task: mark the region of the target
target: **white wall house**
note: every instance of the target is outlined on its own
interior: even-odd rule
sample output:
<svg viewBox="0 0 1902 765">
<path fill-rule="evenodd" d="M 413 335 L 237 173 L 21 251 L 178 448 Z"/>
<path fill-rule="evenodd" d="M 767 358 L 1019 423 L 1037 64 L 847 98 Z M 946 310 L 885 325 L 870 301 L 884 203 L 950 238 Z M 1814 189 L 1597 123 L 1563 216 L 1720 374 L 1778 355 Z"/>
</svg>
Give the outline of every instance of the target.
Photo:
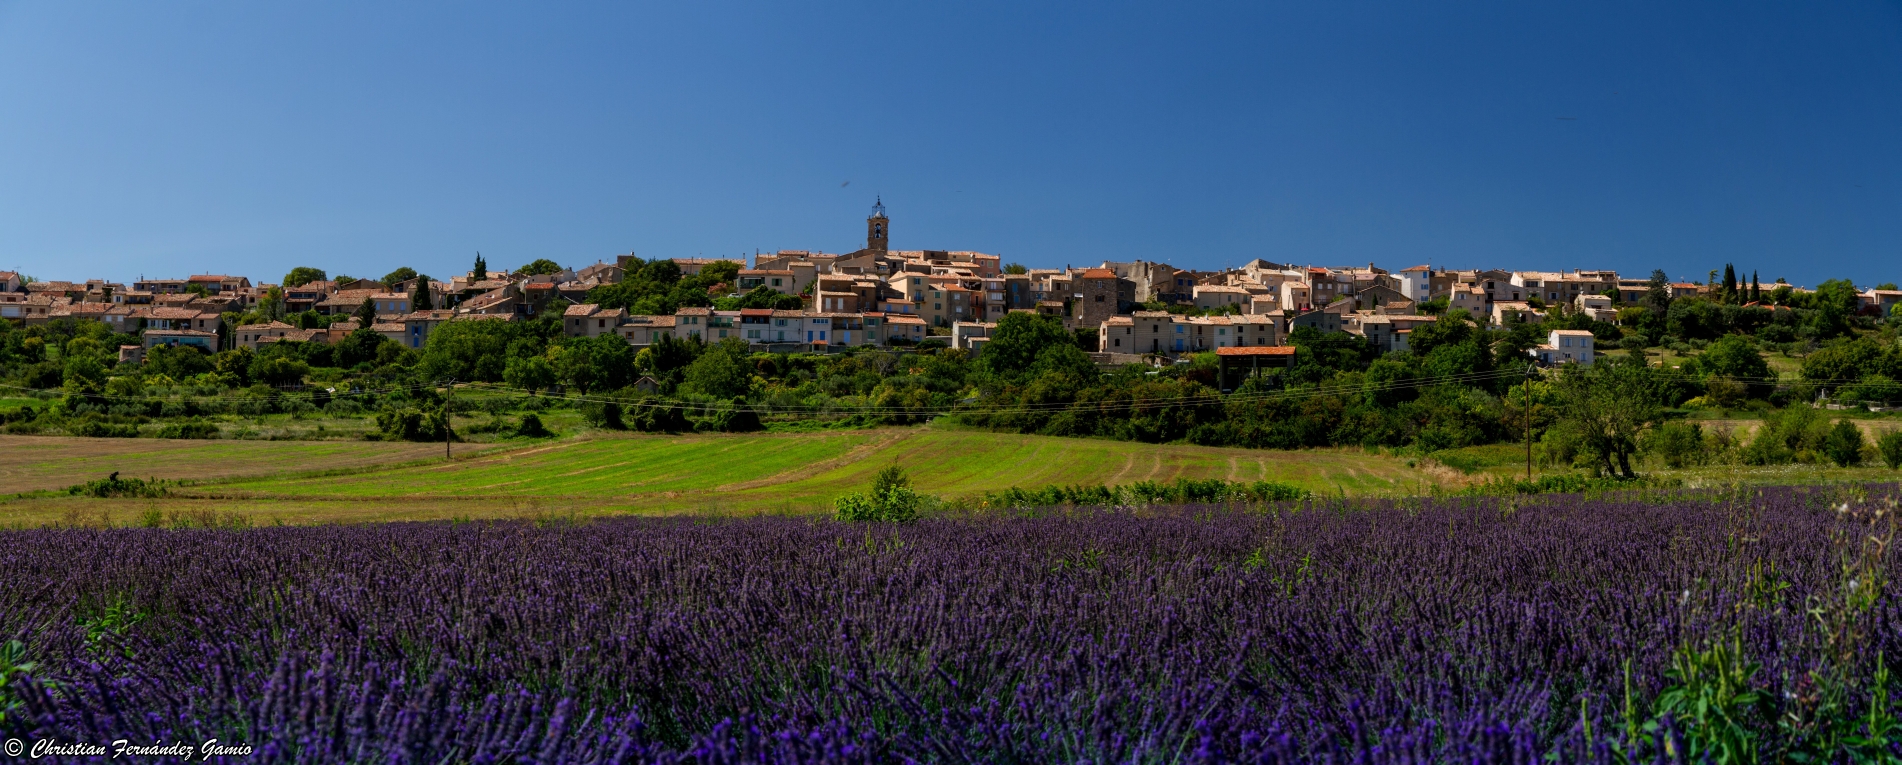
<svg viewBox="0 0 1902 765">
<path fill-rule="evenodd" d="M 1552 366 L 1568 363 L 1577 363 L 1583 366 L 1591 366 L 1594 360 L 1594 338 L 1590 332 L 1582 330 L 1552 330 L 1549 336 L 1548 343 L 1531 349 L 1530 352 L 1542 366 Z"/>
</svg>

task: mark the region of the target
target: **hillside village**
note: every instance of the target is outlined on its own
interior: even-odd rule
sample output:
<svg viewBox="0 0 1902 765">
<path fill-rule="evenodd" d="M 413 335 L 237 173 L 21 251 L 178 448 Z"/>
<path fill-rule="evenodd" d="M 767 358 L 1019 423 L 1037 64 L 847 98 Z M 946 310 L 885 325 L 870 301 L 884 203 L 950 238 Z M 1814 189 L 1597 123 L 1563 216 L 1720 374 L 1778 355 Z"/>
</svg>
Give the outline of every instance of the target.
<svg viewBox="0 0 1902 765">
<path fill-rule="evenodd" d="M 849 253 L 785 250 L 755 256 L 753 263 L 721 258 L 671 258 L 669 270 L 710 283 L 703 295 L 675 296 L 671 311 L 599 300 L 648 263 L 631 254 L 575 269 L 544 261 L 514 272 L 478 268 L 443 282 L 403 269 L 383 279 L 324 278 L 317 269 L 297 269 L 316 278 L 273 284 L 225 274 L 138 280 L 129 285 L 104 281 L 39 281 L 0 271 L 0 316 L 31 326 L 67 318 L 103 322 L 118 333 L 138 333 L 143 345 L 121 347 L 121 361 L 136 361 L 154 345 L 197 346 L 210 352 L 287 341 L 336 343 L 364 326 L 406 348 L 421 349 L 434 328 L 451 321 L 528 319 L 552 307 L 561 308 L 569 337 L 621 336 L 638 348 L 667 337 L 715 342 L 731 337 L 771 352 L 823 352 L 862 346 L 903 346 L 934 342 L 980 354 L 999 318 L 1016 311 L 1053 316 L 1095 348 L 1098 364 L 1161 363 L 1195 353 L 1271 358 L 1288 353 L 1287 335 L 1299 326 L 1363 337 L 1379 352 L 1406 350 L 1414 328 L 1457 309 L 1492 327 L 1571 315 L 1608 326 L 1618 324 L 1621 307 L 1638 304 L 1659 280 L 1626 278 L 1611 270 L 1531 271 L 1297 265 L 1256 260 L 1225 270 L 1190 270 L 1143 260 L 1056 269 L 1004 264 L 998 255 L 958 250 L 891 249 L 891 220 L 880 202 L 866 219 L 866 247 Z M 1592 330 L 1555 328 L 1530 354 L 1541 364 L 1592 363 L 1597 349 Z M 1772 307 L 1812 290 L 1780 282 L 1764 287 L 1753 279 L 1727 288 L 1742 291 L 1743 305 Z M 1902 301 L 1902 291 L 1882 286 L 1857 293 L 1863 314 L 1888 317 Z M 1708 283 L 1670 282 L 1663 285 L 1673 299 L 1726 288 L 1714 279 Z"/>
</svg>

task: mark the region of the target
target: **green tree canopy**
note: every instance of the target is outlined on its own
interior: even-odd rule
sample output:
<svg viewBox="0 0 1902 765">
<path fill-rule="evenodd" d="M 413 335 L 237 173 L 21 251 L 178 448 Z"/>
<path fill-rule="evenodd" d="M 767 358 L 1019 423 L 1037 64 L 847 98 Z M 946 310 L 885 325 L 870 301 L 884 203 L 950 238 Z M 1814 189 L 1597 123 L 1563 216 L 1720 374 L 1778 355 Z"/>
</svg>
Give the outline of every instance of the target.
<svg viewBox="0 0 1902 765">
<path fill-rule="evenodd" d="M 1661 418 L 1663 413 L 1661 393 L 1651 371 L 1639 357 L 1606 357 L 1591 367 L 1569 366 L 1560 373 L 1557 386 L 1566 425 L 1573 428 L 1601 471 L 1635 478 L 1629 457 L 1637 451 L 1639 433 Z"/>
<path fill-rule="evenodd" d="M 401 283 L 417 277 L 417 272 L 411 267 L 403 266 L 383 276 L 380 282 L 388 289 L 393 290 Z"/>
<path fill-rule="evenodd" d="M 1752 340 L 1742 336 L 1730 335 L 1713 342 L 1703 353 L 1686 364 L 1686 372 L 1694 375 L 1713 376 L 1728 378 L 1744 384 L 1752 397 L 1760 398 L 1767 395 L 1774 387 L 1774 375 Z"/>
<path fill-rule="evenodd" d="M 326 279 L 325 271 L 312 267 L 301 266 L 293 268 L 283 279 L 282 286 L 287 287 L 294 287 Z"/>
<path fill-rule="evenodd" d="M 461 381 L 497 382 L 502 380 L 507 358 L 507 350 L 519 331 L 514 322 L 489 320 L 444 322 L 431 331 L 420 362 L 417 368 L 424 378 L 431 380 L 451 378 Z"/>
<path fill-rule="evenodd" d="M 744 360 L 746 353 L 744 343 L 734 338 L 728 338 L 719 343 L 708 346 L 686 369 L 685 380 L 689 389 L 695 393 L 721 399 L 729 399 L 745 395 L 750 388 L 751 370 Z"/>
<path fill-rule="evenodd" d="M 1072 337 L 1057 317 L 1030 313 L 1009 313 L 999 319 L 977 361 L 983 370 L 998 378 L 1007 380 L 1020 378 L 1027 373 L 1045 349 L 1057 345 L 1076 346 Z"/>
<path fill-rule="evenodd" d="M 535 276 L 553 274 L 561 272 L 564 268 L 552 260 L 543 258 L 534 260 L 518 269 L 517 273 L 529 276 Z"/>
<path fill-rule="evenodd" d="M 531 393 L 552 387 L 557 381 L 556 371 L 546 359 L 540 356 L 513 357 L 508 360 L 504 374 L 504 380 L 508 385 Z"/>
<path fill-rule="evenodd" d="M 376 323 L 377 314 L 374 300 L 366 296 L 352 314 L 352 318 L 359 322 L 361 327 L 367 328 Z"/>
</svg>

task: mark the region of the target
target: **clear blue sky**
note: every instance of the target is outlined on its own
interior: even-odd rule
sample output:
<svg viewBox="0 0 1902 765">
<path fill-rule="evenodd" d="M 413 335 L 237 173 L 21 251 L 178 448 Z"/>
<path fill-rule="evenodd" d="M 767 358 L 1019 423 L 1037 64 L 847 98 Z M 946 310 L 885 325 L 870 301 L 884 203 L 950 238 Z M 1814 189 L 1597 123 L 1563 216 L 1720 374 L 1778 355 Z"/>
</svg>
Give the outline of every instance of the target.
<svg viewBox="0 0 1902 765">
<path fill-rule="evenodd" d="M 943 3 L 838 3 L 8 2 L 0 1 L 0 266 L 51 279 L 234 273 L 274 282 L 294 264 L 371 277 L 405 264 L 441 277 L 466 269 L 478 249 L 498 268 L 545 257 L 575 266 L 633 250 L 646 257 L 750 254 L 756 249 L 856 249 L 875 194 L 892 212 L 894 248 L 980 249 L 1037 267 L 1143 258 L 1211 269 L 1258 257 L 1301 263 L 1616 269 L 1697 277 L 1727 261 L 1799 283 L 1902 281 L 1902 11 L 1893 3 L 1495 3 Z"/>
</svg>

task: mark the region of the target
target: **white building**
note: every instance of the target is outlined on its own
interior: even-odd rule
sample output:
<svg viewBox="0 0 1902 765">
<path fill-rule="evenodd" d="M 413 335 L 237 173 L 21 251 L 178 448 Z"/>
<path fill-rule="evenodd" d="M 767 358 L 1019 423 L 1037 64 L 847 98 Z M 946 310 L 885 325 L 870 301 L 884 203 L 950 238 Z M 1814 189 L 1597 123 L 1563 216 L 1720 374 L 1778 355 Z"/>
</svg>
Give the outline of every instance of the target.
<svg viewBox="0 0 1902 765">
<path fill-rule="evenodd" d="M 1551 366 L 1567 363 L 1576 363 L 1582 366 L 1591 366 L 1594 360 L 1594 338 L 1590 332 L 1581 330 L 1552 330 L 1549 336 L 1548 343 L 1534 348 L 1529 351 L 1542 366 Z"/>
</svg>

